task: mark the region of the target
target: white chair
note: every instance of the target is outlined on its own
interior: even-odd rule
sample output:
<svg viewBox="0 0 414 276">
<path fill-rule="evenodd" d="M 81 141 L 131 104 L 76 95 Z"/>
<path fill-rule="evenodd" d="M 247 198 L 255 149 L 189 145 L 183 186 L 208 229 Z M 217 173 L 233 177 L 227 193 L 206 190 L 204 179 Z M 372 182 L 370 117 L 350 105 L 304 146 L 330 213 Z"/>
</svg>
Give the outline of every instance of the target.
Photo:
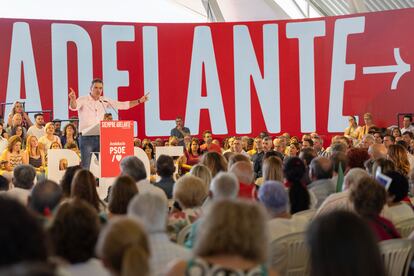
<svg viewBox="0 0 414 276">
<path fill-rule="evenodd" d="M 414 231 L 414 218 L 411 218 L 398 222 L 395 226 L 397 230 L 400 234 L 402 238 L 408 238 L 410 234 Z"/>
<path fill-rule="evenodd" d="M 387 274 L 387 275 L 398 276 L 404 276 L 408 275 L 409 268 L 413 255 L 413 245 L 411 240 L 405 239 L 391 239 L 379 243 L 380 248 L 382 257 Z"/>
<path fill-rule="evenodd" d="M 186 240 L 190 234 L 192 228 L 192 224 L 188 224 L 183 229 L 182 228 L 178 234 L 177 239 L 177 244 L 184 245 L 184 244 Z"/>
<path fill-rule="evenodd" d="M 307 247 L 304 240 L 305 236 L 305 232 L 297 232 L 276 239 L 272 241 L 270 246 L 271 254 L 271 266 L 280 272 L 280 275 L 295 276 L 302 276 L 309 275 L 309 255 Z"/>
</svg>

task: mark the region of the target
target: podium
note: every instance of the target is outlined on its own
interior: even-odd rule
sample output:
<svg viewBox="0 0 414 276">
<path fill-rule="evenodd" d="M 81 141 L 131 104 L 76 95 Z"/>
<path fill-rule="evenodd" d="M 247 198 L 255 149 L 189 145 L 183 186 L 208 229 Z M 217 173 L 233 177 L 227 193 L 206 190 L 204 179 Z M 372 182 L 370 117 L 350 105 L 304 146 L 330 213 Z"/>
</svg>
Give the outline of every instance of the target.
<svg viewBox="0 0 414 276">
<path fill-rule="evenodd" d="M 123 157 L 127 156 L 134 155 L 134 151 L 133 136 L 134 134 L 133 121 L 101 121 L 98 129 L 96 125 L 87 129 L 90 135 L 100 135 L 100 159 L 101 177 L 117 177 L 120 173 L 119 164 Z"/>
</svg>

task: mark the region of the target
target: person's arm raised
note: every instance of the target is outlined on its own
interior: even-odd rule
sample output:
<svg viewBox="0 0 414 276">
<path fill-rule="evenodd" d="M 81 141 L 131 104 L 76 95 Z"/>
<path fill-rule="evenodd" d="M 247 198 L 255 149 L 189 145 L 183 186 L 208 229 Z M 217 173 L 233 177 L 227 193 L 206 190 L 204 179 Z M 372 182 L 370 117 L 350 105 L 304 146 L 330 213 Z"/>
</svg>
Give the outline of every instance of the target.
<svg viewBox="0 0 414 276">
<path fill-rule="evenodd" d="M 76 97 L 75 91 L 71 88 L 70 89 L 69 98 L 70 102 L 69 103 L 69 107 L 74 110 L 76 110 L 77 106 Z"/>
<path fill-rule="evenodd" d="M 139 104 L 147 102 L 149 99 L 149 93 L 146 94 L 140 98 L 136 100 L 130 101 L 129 108 L 131 108 L 137 106 Z"/>
</svg>

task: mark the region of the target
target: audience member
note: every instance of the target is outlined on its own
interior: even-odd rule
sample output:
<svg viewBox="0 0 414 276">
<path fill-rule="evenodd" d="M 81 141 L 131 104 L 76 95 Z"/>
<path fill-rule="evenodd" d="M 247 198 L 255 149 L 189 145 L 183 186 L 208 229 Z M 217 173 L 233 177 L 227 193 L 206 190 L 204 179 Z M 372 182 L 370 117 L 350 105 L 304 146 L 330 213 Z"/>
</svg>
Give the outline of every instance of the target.
<svg viewBox="0 0 414 276">
<path fill-rule="evenodd" d="M 378 241 L 386 240 L 390 239 L 401 238 L 400 234 L 396 230 L 392 222 L 379 215 L 383 209 L 386 202 L 386 192 L 383 186 L 379 184 L 372 177 L 365 177 L 360 180 L 358 184 L 350 193 L 350 199 L 353 204 L 355 211 L 368 222 Z"/>
<path fill-rule="evenodd" d="M 265 221 L 265 215 L 263 210 L 255 203 L 251 203 L 239 201 L 223 200 L 214 203 L 205 218 L 200 224 L 199 229 L 199 238 L 196 242 L 194 250 L 193 250 L 195 257 L 189 260 L 183 260 L 176 263 L 170 269 L 167 275 L 200 275 L 199 270 L 204 271 L 205 275 L 211 275 L 220 270 L 224 275 L 238 275 L 242 273 L 245 275 L 261 275 L 264 273 L 267 275 L 277 275 L 272 271 L 265 267 L 268 252 L 266 244 L 268 244 Z"/>
<path fill-rule="evenodd" d="M 168 199 L 172 199 L 172 193 L 175 181 L 173 177 L 173 175 L 175 171 L 174 161 L 173 161 L 172 157 L 165 155 L 160 155 L 157 160 L 156 163 L 156 167 L 157 173 L 160 177 L 161 178 L 154 186 L 158 187 L 164 191 Z"/>
<path fill-rule="evenodd" d="M 331 179 L 333 175 L 333 168 L 332 161 L 325 157 L 318 157 L 313 159 L 310 165 L 309 176 L 312 182 L 308 186 L 309 191 L 313 193 L 316 197 L 317 200 L 316 207 L 317 209 L 327 197 L 331 194 L 336 192 L 336 187 L 334 183 L 333 183 Z"/>
<path fill-rule="evenodd" d="M 336 211 L 313 220 L 306 234 L 306 240 L 309 248 L 310 256 L 310 276 L 329 276 L 333 275 L 342 276 L 365 276 L 369 275 L 382 276 L 386 275 L 384 266 L 377 241 L 373 235 L 371 230 L 363 220 L 353 213 L 344 211 Z"/>
<path fill-rule="evenodd" d="M 2 154 L 0 159 L 4 161 L 5 169 L 7 171 L 11 172 L 16 167 L 22 164 L 23 164 L 23 153 L 21 148 L 22 146 L 22 142 L 21 138 L 15 135 L 16 136 L 11 136 L 8 141 L 8 145 L 7 148 Z"/>
<path fill-rule="evenodd" d="M 37 214 L 41 217 L 48 219 L 52 217 L 52 213 L 59 204 L 62 198 L 62 190 L 60 186 L 55 182 L 51 180 L 44 180 L 37 183 L 33 188 L 31 194 L 28 199 L 28 203 L 29 209 L 33 210 Z"/>
<path fill-rule="evenodd" d="M 303 181 L 306 170 L 303 161 L 296 157 L 290 157 L 284 162 L 283 173 L 286 180 L 285 186 L 287 186 L 289 190 L 288 194 L 289 194 L 290 213 L 294 214 L 301 211 L 308 210 L 311 206 L 311 197 L 309 192 Z"/>
<path fill-rule="evenodd" d="M 412 206 L 407 204 L 403 200 L 407 197 L 409 188 L 408 179 L 400 173 L 393 171 L 384 174 L 393 179 L 389 186 L 387 190 L 387 197 L 386 201 L 389 208 L 384 208 L 383 214 L 385 218 L 389 219 L 395 226 L 398 223 L 407 219 L 414 218 L 414 212 Z"/>
<path fill-rule="evenodd" d="M 200 178 L 190 175 L 186 175 L 182 177 L 175 183 L 173 191 L 173 199 L 180 205 L 181 211 L 175 210 L 170 214 L 168 224 L 168 231 L 172 240 L 176 240 L 179 232 L 187 225 L 191 224 L 199 218 L 202 212 L 201 207 L 208 194 L 206 193 L 205 186 L 203 182 Z"/>
<path fill-rule="evenodd" d="M 7 192 L 8 195 L 16 199 L 25 206 L 27 206 L 29 196 L 33 187 L 36 174 L 35 170 L 32 166 L 28 165 L 20 165 L 15 167 L 13 171 L 12 183 L 14 187 Z"/>
<path fill-rule="evenodd" d="M 76 166 L 72 166 L 67 168 L 61 180 L 60 185 L 62 189 L 63 197 L 64 198 L 69 198 L 71 193 L 71 189 L 72 181 L 74 176 L 77 171 L 82 169 L 82 167 L 78 165 Z"/>
<path fill-rule="evenodd" d="M 387 154 L 388 159 L 389 159 L 394 162 L 397 171 L 399 172 L 407 178 L 410 171 L 410 164 L 408 159 L 407 152 L 402 145 L 390 145 L 388 149 L 388 156 Z"/>
<path fill-rule="evenodd" d="M 254 199 L 255 197 L 254 193 L 255 187 L 254 182 L 253 184 L 254 178 L 254 176 L 253 167 L 250 162 L 242 161 L 234 163 L 228 172 L 230 172 L 234 174 L 237 178 L 239 182 L 239 197 L 249 199 Z"/>
<path fill-rule="evenodd" d="M 48 252 L 46 244 L 46 237 L 41 226 L 33 215 L 24 206 L 14 199 L 4 195 L 0 195 L 0 210 L 1 224 L 0 239 L 1 243 L 0 260 L 0 268 L 23 262 L 46 262 L 48 257 Z"/>
<path fill-rule="evenodd" d="M 96 209 L 98 213 L 105 211 L 106 207 L 105 203 L 99 198 L 97 191 L 97 184 L 96 180 L 94 176 L 90 171 L 83 169 L 77 171 L 74 176 L 71 185 L 71 198 L 82 199 L 89 203 Z"/>
<path fill-rule="evenodd" d="M 147 178 L 147 174 L 143 162 L 135 156 L 128 156 L 121 159 L 120 165 L 121 175 L 125 175 L 129 176 L 136 182 L 138 189 L 139 193 L 148 192 L 158 193 L 162 196 L 166 197 L 165 192 L 161 189 L 151 184 Z"/>
<path fill-rule="evenodd" d="M 49 229 L 50 238 L 54 255 L 63 259 L 69 264 L 63 267 L 72 275 L 86 276 L 95 275 L 110 275 L 105 269 L 102 262 L 95 258 L 94 250 L 96 245 L 100 229 L 100 223 L 97 211 L 89 204 L 85 201 L 78 199 L 65 201 L 58 209 Z"/>
<path fill-rule="evenodd" d="M 145 193 L 134 196 L 128 207 L 128 216 L 138 218 L 142 223 L 148 235 L 149 245 L 151 254 L 150 261 L 151 270 L 153 275 L 163 275 L 163 272 L 166 270 L 167 264 L 174 260 L 184 258 L 189 258 L 191 255 L 190 251 L 179 245 L 170 241 L 166 232 L 166 225 L 168 214 L 168 203 L 165 198 L 153 193 Z"/>
<path fill-rule="evenodd" d="M 214 152 L 208 152 L 203 155 L 200 162 L 202 164 L 209 168 L 212 175 L 213 178 L 218 172 L 223 171 L 227 171 L 227 163 L 223 156 L 222 155 L 218 153 L 213 151 Z"/>
<path fill-rule="evenodd" d="M 127 208 L 130 201 L 138 192 L 138 189 L 134 181 L 131 177 L 127 176 L 119 176 L 115 181 L 111 189 L 109 194 L 108 211 L 109 211 L 108 216 L 110 218 L 114 215 L 125 215 L 127 212 Z"/>
<path fill-rule="evenodd" d="M 145 232 L 142 226 L 137 221 L 130 218 L 120 217 L 109 221 L 108 225 L 102 230 L 99 236 L 96 248 L 97 255 L 102 259 L 105 267 L 109 270 L 111 275 L 134 275 L 147 276 L 151 275 L 149 261 L 151 253 L 149 243 Z"/>
<path fill-rule="evenodd" d="M 201 164 L 197 164 L 191 169 L 190 174 L 199 178 L 203 181 L 206 191 L 206 193 L 208 193 L 210 189 L 210 185 L 212 178 L 212 176 L 210 170 L 205 166 Z"/>
<path fill-rule="evenodd" d="M 29 127 L 29 128 L 27 131 L 27 136 L 32 135 L 36 137 L 38 139 L 43 136 L 45 135 L 44 118 L 43 114 L 41 113 L 36 113 L 34 116 L 35 120 L 35 124 Z"/>
</svg>

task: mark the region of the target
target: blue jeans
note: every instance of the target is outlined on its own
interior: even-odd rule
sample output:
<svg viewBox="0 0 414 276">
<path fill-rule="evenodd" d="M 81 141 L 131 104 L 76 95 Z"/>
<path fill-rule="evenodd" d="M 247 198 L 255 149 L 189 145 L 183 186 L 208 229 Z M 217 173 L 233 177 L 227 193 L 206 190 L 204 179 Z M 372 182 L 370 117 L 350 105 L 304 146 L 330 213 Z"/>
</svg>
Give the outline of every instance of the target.
<svg viewBox="0 0 414 276">
<path fill-rule="evenodd" d="M 91 153 L 94 152 L 100 152 L 100 137 L 98 136 L 80 136 L 79 139 L 81 154 L 81 159 L 82 167 L 89 170 L 91 158 Z"/>
</svg>

